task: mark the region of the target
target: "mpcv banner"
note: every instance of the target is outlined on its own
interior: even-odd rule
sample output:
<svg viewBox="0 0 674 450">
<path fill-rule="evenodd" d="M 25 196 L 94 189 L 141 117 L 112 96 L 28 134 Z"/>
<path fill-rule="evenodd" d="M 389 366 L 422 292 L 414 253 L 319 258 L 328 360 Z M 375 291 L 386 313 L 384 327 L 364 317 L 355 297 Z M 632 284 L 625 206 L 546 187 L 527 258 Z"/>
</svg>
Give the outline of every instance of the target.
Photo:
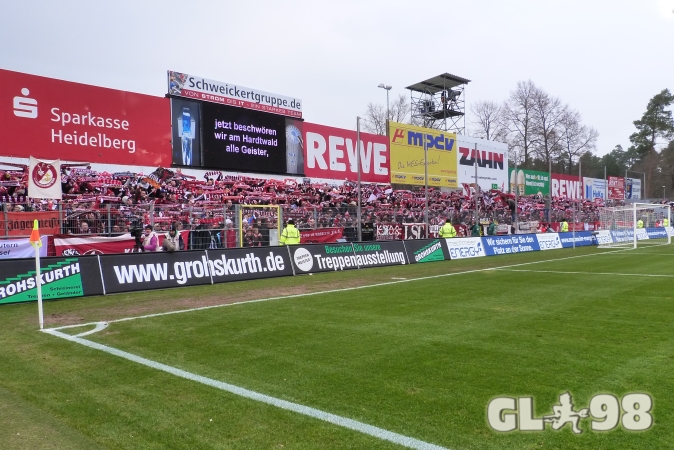
<svg viewBox="0 0 674 450">
<path fill-rule="evenodd" d="M 42 296 L 44 300 L 54 300 L 64 298 L 97 295 L 103 294 L 103 290 L 97 257 L 76 257 L 72 258 L 46 258 L 40 260 L 42 287 Z M 25 259 L 23 260 L 0 261 L 0 300 L 0 304 L 6 303 L 37 301 L 37 281 L 35 275 L 35 259 Z"/>
<path fill-rule="evenodd" d="M 351 243 L 345 244 L 322 244 L 291 246 L 289 247 L 292 261 L 295 268 L 295 274 L 323 272 L 358 268 L 358 262 Z"/>
<path fill-rule="evenodd" d="M 535 235 L 529 234 L 525 235 L 512 235 L 496 237 L 486 237 L 481 239 L 483 239 L 485 251 L 487 256 L 506 254 L 512 254 L 524 252 L 536 251 L 541 250 L 536 239 Z"/>
<path fill-rule="evenodd" d="M 486 256 L 484 246 L 480 237 L 472 237 L 470 238 L 453 238 L 445 239 L 446 243 L 451 259 L 460 259 Z"/>
</svg>

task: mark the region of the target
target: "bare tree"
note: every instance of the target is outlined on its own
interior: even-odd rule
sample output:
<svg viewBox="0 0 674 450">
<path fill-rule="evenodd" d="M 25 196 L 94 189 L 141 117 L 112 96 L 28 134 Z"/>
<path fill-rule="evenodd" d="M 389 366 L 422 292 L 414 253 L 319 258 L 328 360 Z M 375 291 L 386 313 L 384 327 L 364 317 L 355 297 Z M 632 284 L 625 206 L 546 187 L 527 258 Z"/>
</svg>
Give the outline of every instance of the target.
<svg viewBox="0 0 674 450">
<path fill-rule="evenodd" d="M 534 150 L 539 159 L 549 164 L 552 159 L 561 157 L 561 148 L 560 144 L 564 134 L 560 131 L 560 125 L 568 110 L 567 106 L 563 104 L 559 98 L 551 96 L 541 89 L 536 88 L 533 94 L 533 116 L 535 125 L 536 143 Z"/>
<path fill-rule="evenodd" d="M 370 102 L 367 106 L 364 119 L 364 130 L 371 133 L 382 135 L 386 135 L 386 105 L 376 104 Z M 389 120 L 395 122 L 404 123 L 410 111 L 410 106 L 407 97 L 403 94 L 401 94 L 391 102 L 389 108 Z"/>
<path fill-rule="evenodd" d="M 563 116 L 559 125 L 559 129 L 561 133 L 561 144 L 562 150 L 569 163 L 569 172 L 572 168 L 574 158 L 579 158 L 588 151 L 593 152 L 596 148 L 596 143 L 598 136 L 598 132 L 594 128 L 583 125 L 580 114 L 576 111 L 572 110 L 568 110 Z"/>
<path fill-rule="evenodd" d="M 492 140 L 505 141 L 508 133 L 504 115 L 504 107 L 493 101 L 478 101 L 470 105 L 470 110 L 472 114 L 471 122 L 472 128 L 472 135 L 483 139 Z"/>
<path fill-rule="evenodd" d="M 523 155 L 523 166 L 528 167 L 536 137 L 535 133 L 534 108 L 534 95 L 537 89 L 532 80 L 524 82 L 518 82 L 515 90 L 511 92 L 509 97 L 503 107 L 503 112 L 506 128 L 510 136 L 509 146 Z"/>
</svg>

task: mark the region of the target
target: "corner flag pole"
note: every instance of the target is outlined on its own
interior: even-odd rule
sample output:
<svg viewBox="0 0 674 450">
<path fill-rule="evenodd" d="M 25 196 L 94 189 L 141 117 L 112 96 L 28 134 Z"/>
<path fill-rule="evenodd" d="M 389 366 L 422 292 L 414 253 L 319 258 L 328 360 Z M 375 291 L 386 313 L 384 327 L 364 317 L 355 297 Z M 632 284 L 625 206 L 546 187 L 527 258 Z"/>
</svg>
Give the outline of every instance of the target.
<svg viewBox="0 0 674 450">
<path fill-rule="evenodd" d="M 41 279 L 40 260 L 40 253 L 39 249 L 43 246 L 40 238 L 37 219 L 35 219 L 33 228 L 29 240 L 30 244 L 34 247 L 35 251 L 36 273 L 37 298 L 38 302 L 39 324 L 40 329 L 43 329 L 44 324 L 42 297 L 42 292 L 41 287 L 42 283 Z"/>
</svg>

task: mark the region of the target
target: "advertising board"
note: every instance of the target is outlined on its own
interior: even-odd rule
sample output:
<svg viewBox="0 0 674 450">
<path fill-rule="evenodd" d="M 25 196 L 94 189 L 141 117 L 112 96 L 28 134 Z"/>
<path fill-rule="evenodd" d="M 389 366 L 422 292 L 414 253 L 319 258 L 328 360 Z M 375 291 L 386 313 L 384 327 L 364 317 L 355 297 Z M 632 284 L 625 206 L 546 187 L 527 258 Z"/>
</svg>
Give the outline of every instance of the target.
<svg viewBox="0 0 674 450">
<path fill-rule="evenodd" d="M 294 246 L 290 246 L 289 248 L 296 275 L 310 273 L 326 272 L 349 269 L 358 269 L 359 265 L 351 243 L 345 243 L 341 244 L 315 244 Z"/>
<path fill-rule="evenodd" d="M 176 98 L 170 98 L 171 112 L 172 142 L 172 161 L 173 165 L 184 166 L 201 166 L 201 111 L 199 102 Z"/>
<path fill-rule="evenodd" d="M 129 165 L 170 166 L 171 130 L 167 119 L 170 113 L 168 99 L 59 80 L 4 70 L 0 70 L 0 120 L 4 131 L 0 136 L 0 147 L 4 156 L 27 158 L 31 156 L 41 158 Z"/>
<path fill-rule="evenodd" d="M 457 155 L 458 159 L 457 170 L 458 168 L 458 182 L 469 184 L 475 183 L 475 170 L 474 163 L 477 162 L 477 170 L 478 184 L 483 190 L 496 189 L 506 192 L 508 182 L 508 149 L 507 144 L 471 137 L 461 135 L 457 135 L 458 149 Z"/>
<path fill-rule="evenodd" d="M 304 129 L 304 172 L 307 177 L 328 179 L 356 181 L 358 176 L 358 170 L 356 147 L 355 143 L 357 135 L 356 131 L 329 127 L 305 122 L 303 125 Z M 361 181 L 373 183 L 390 183 L 390 160 L 387 137 L 360 132 L 360 138 L 361 142 L 360 149 Z"/>
<path fill-rule="evenodd" d="M 582 180 L 577 176 L 553 173 L 552 174 L 552 179 L 551 183 L 552 189 L 552 197 L 565 197 L 571 199 L 583 199 L 583 191 Z"/>
<path fill-rule="evenodd" d="M 574 246 L 574 240 L 575 242 L 575 246 L 581 246 L 598 245 L 598 239 L 596 234 L 595 236 L 592 232 L 586 231 L 581 231 L 573 233 L 571 232 L 559 233 L 560 240 L 563 248 L 569 248 Z"/>
<path fill-rule="evenodd" d="M 530 234 L 524 234 L 522 235 L 512 235 L 493 237 L 486 237 L 482 238 L 486 255 L 489 256 L 527 252 L 540 250 L 536 235 Z"/>
<path fill-rule="evenodd" d="M 409 263 L 422 263 L 449 260 L 450 256 L 445 239 L 419 239 L 406 241 L 404 243 Z"/>
<path fill-rule="evenodd" d="M 230 83 L 215 81 L 189 74 L 172 71 L 168 71 L 168 95 L 180 96 L 198 100 L 223 104 L 298 118 L 302 117 L 302 103 L 300 99 L 270 93 Z"/>
<path fill-rule="evenodd" d="M 390 129 L 391 183 L 422 186 L 426 184 L 425 171 L 425 166 L 427 166 L 429 186 L 455 188 L 459 187 L 458 180 L 456 147 L 457 149 L 456 134 L 394 122 L 390 122 Z M 425 148 L 428 155 L 428 162 L 425 156 Z"/>
<path fill-rule="evenodd" d="M 355 253 L 359 268 L 378 267 L 396 265 L 403 265 L 407 264 L 406 254 L 404 245 L 402 241 L 384 241 L 382 242 L 357 242 L 353 243 L 354 254 Z"/>
<path fill-rule="evenodd" d="M 642 199 L 642 179 L 626 178 L 625 181 L 625 199 Z"/>
<path fill-rule="evenodd" d="M 606 180 L 586 177 L 583 178 L 584 192 L 584 198 L 589 199 L 596 199 L 598 198 L 606 200 L 605 199 L 607 192 L 607 184 Z"/>
<path fill-rule="evenodd" d="M 0 235 L 11 236 L 30 236 L 35 219 L 37 219 L 40 233 L 47 235 L 60 233 L 60 222 L 59 217 L 60 215 L 58 211 L 27 211 L 23 212 L 8 212 L 0 215 Z"/>
<path fill-rule="evenodd" d="M 97 257 L 84 257 L 62 258 L 56 258 L 45 258 L 40 260 L 42 287 L 42 298 L 48 300 L 104 294 Z M 0 261 L 0 304 L 8 303 L 37 301 L 37 279 L 35 275 L 35 259 L 22 259 L 20 260 Z"/>
<path fill-rule="evenodd" d="M 481 238 L 477 237 L 473 237 L 469 238 L 453 238 L 445 239 L 449 254 L 451 259 L 462 259 L 486 256 L 485 249 Z"/>
<path fill-rule="evenodd" d="M 114 293 L 173 287 L 202 285 L 212 283 L 213 266 L 209 265 L 205 251 L 184 251 L 171 253 L 158 252 L 154 253 L 140 253 L 99 256 L 106 293 Z"/>
<path fill-rule="evenodd" d="M 35 256 L 35 249 L 30 243 L 28 238 L 21 239 L 7 239 L 0 240 L 0 260 L 7 259 L 30 258 Z M 48 236 L 41 236 L 41 240 L 42 244 L 39 250 L 40 257 L 47 257 Z"/>
<path fill-rule="evenodd" d="M 259 248 L 231 249 L 217 249 L 207 250 L 207 257 L 209 262 L 213 283 L 259 279 L 293 275 L 293 267 L 286 247 L 271 247 Z"/>
<path fill-rule="evenodd" d="M 625 178 L 620 177 L 608 176 L 608 200 L 621 200 L 625 199 Z"/>
<path fill-rule="evenodd" d="M 301 126 L 300 123 L 280 115 L 203 102 L 201 106 L 202 136 L 202 166 L 209 168 L 237 171 L 249 171 L 282 174 L 289 173 L 289 169 L 303 171 L 303 163 L 287 157 L 286 133 Z M 295 167 L 289 168 L 288 160 Z"/>
<path fill-rule="evenodd" d="M 517 188 L 517 195 L 548 195 L 550 187 L 550 176 L 548 172 L 544 172 L 522 169 L 518 169 L 516 173 L 514 167 L 509 170 L 509 175 L 510 193 L 514 193 Z"/>
<path fill-rule="evenodd" d="M 543 251 L 547 250 L 560 249 L 562 248 L 562 244 L 558 233 L 542 233 L 540 234 L 536 234 L 535 236 L 538 243 L 539 249 Z"/>
</svg>

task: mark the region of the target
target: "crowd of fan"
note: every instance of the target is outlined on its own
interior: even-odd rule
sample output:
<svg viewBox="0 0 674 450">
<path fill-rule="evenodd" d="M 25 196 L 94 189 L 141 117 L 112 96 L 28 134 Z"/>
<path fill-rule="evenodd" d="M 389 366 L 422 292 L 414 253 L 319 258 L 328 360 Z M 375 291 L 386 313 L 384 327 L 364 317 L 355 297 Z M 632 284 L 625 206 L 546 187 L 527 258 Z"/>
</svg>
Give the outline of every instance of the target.
<svg viewBox="0 0 674 450">
<path fill-rule="evenodd" d="M 292 179 L 277 180 L 223 175 L 219 172 L 206 172 L 202 179 L 161 167 L 148 175 L 127 172 L 117 173 L 97 172 L 91 169 L 65 166 L 62 175 L 62 200 L 33 201 L 27 198 L 27 169 L 0 170 L 0 198 L 4 211 L 47 211 L 60 209 L 64 211 L 63 234 L 82 234 L 91 233 L 112 234 L 128 232 L 151 222 L 157 231 L 165 232 L 170 228 L 201 230 L 232 228 L 238 219 L 236 205 L 279 205 L 285 219 L 293 218 L 299 229 L 336 227 L 353 228 L 357 226 L 358 189 L 356 183 L 346 182 L 338 184 L 312 183 L 307 179 L 299 183 Z M 381 223 L 424 223 L 427 213 L 429 223 L 436 224 L 447 218 L 456 224 L 470 224 L 477 202 L 481 221 L 495 220 L 508 225 L 515 219 L 515 196 L 495 190 L 475 192 L 473 187 L 466 185 L 458 192 L 443 192 L 436 188 L 429 188 L 427 201 L 424 190 L 395 190 L 386 185 L 364 184 L 361 193 L 363 226 L 370 229 Z M 519 196 L 516 215 L 518 221 L 558 222 L 562 220 L 581 222 L 594 222 L 598 220 L 598 208 L 604 206 L 602 202 L 589 200 L 576 201 L 566 198 L 554 198 L 550 201 L 542 196 Z M 255 242 L 263 230 L 279 226 L 275 209 L 245 207 L 241 211 L 245 239 Z"/>
</svg>

